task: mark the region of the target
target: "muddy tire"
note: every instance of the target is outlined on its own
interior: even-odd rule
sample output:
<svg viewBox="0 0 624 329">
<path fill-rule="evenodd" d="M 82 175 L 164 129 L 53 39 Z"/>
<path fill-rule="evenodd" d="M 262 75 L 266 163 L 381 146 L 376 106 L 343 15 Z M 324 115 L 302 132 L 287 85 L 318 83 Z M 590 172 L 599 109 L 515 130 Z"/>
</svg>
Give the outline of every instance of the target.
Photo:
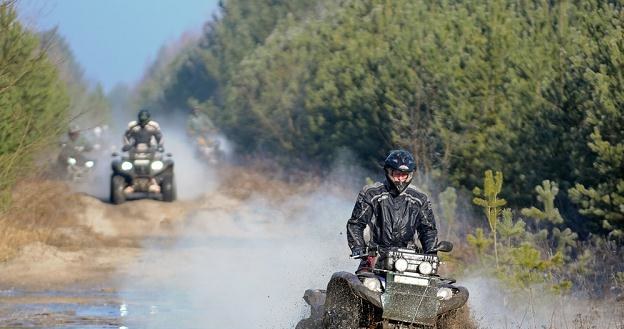
<svg viewBox="0 0 624 329">
<path fill-rule="evenodd" d="M 362 316 L 362 300 L 354 294 L 346 281 L 342 280 L 331 280 L 327 288 L 327 295 L 325 303 L 325 312 L 323 318 L 323 328 L 328 329 L 358 329 L 360 326 L 360 320 Z"/>
<path fill-rule="evenodd" d="M 459 308 L 448 312 L 439 316 L 436 322 L 436 329 L 476 329 L 478 328 L 475 322 L 470 313 L 470 311 L 467 305 L 465 305 Z"/>
<path fill-rule="evenodd" d="M 163 179 L 161 185 L 162 197 L 163 201 L 168 202 L 172 202 L 176 200 L 177 194 L 174 175 L 170 174 L 163 177 Z"/>
<path fill-rule="evenodd" d="M 126 183 L 124 177 L 116 175 L 111 176 L 110 193 L 110 199 L 111 203 L 116 204 L 121 204 L 126 201 L 126 197 L 124 193 L 124 188 L 126 187 Z"/>
</svg>

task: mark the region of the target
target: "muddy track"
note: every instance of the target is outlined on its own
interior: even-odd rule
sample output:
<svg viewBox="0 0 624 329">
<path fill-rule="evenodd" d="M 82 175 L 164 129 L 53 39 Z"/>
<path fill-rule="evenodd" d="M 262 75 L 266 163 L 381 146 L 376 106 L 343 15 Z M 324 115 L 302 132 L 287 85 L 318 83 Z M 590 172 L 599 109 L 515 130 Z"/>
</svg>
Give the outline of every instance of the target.
<svg viewBox="0 0 624 329">
<path fill-rule="evenodd" d="M 119 328 L 123 327 L 192 328 L 209 317 L 214 324 L 234 328 L 242 328 L 261 321 L 287 327 L 299 320 L 305 310 L 301 296 L 306 287 L 324 284 L 331 267 L 336 267 L 336 258 L 325 251 L 318 254 L 327 261 L 310 264 L 303 256 L 318 247 L 318 242 L 329 234 L 333 241 L 324 241 L 324 247 L 346 249 L 340 230 L 343 220 L 335 221 L 335 207 L 349 209 L 350 201 L 337 206 L 328 202 L 327 192 L 317 193 L 310 189 L 305 193 L 299 194 L 276 182 L 268 182 L 263 178 L 245 177 L 244 183 L 235 187 L 229 186 L 207 193 L 191 201 L 164 202 L 141 200 L 114 206 L 84 194 L 72 195 L 69 224 L 55 229 L 53 241 L 29 243 L 8 261 L 0 264 L 0 328 Z M 332 220 L 332 226 L 318 225 L 324 220 Z M 272 280 L 276 273 L 281 273 L 282 279 Z M 246 317 L 239 316 L 240 309 L 246 310 Z M 303 226 L 307 222 L 315 222 L 315 226 Z M 259 186 L 266 189 L 256 192 Z"/>
<path fill-rule="evenodd" d="M 234 201 L 212 196 L 207 199 L 218 201 L 218 206 L 202 199 L 169 203 L 147 200 L 140 200 L 118 205 L 112 205 L 84 194 L 72 195 L 73 202 L 65 207 L 70 207 L 76 224 L 71 227 L 62 227 L 57 230 L 53 243 L 33 242 L 20 249 L 17 254 L 8 261 L 0 264 L 0 328 L 19 328 L 57 327 L 64 328 L 122 328 L 124 297 L 118 292 L 124 288 L 125 277 L 144 275 L 142 271 L 137 271 L 137 264 L 141 263 L 147 244 L 170 245 L 177 242 L 185 226 L 184 221 L 200 209 L 219 209 L 225 206 L 231 206 Z"/>
</svg>

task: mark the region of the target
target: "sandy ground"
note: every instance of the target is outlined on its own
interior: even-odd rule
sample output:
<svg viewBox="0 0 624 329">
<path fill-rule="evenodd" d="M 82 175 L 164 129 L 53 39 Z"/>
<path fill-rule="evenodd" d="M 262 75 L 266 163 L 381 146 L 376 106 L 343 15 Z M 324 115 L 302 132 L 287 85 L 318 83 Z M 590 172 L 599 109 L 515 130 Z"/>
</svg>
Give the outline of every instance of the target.
<svg viewBox="0 0 624 329">
<path fill-rule="evenodd" d="M 238 242 L 254 240 L 260 231 L 263 241 L 283 237 L 271 229 L 262 229 L 275 214 L 265 209 L 260 215 L 257 207 L 242 203 L 251 196 L 240 192 L 248 189 L 244 188 L 234 191 L 210 192 L 191 201 L 178 201 L 171 203 L 148 200 L 138 200 L 119 205 L 112 205 L 83 194 L 76 195 L 71 206 L 77 219 L 76 226 L 61 228 L 62 242 L 55 241 L 56 246 L 37 242 L 27 245 L 8 261 L 0 264 L 0 328 L 123 328 L 133 321 L 141 323 L 130 327 L 145 327 L 155 314 L 154 309 L 167 309 L 167 315 L 157 321 L 166 323 L 149 327 L 193 327 L 192 323 L 171 323 L 172 319 L 196 316 L 201 313 L 197 305 L 216 305 L 213 298 L 203 299 L 217 291 L 228 297 L 221 286 L 202 287 L 199 295 L 192 284 L 198 275 L 209 278 L 212 283 L 219 280 L 218 273 L 202 275 L 203 270 L 211 268 L 211 256 L 216 254 L 229 259 L 248 258 L 251 263 L 255 258 L 268 257 L 273 252 L 272 247 L 261 241 L 253 245 L 261 250 L 260 256 L 247 252 L 247 247 L 238 247 Z M 229 276 L 238 281 L 247 281 L 247 272 L 235 271 L 241 275 Z M 199 300 L 189 303 L 179 296 L 181 292 Z M 305 285 L 291 287 L 296 292 L 297 300 Z M 125 308 L 131 308 L 135 316 L 130 320 Z M 273 221 L 269 224 L 274 228 L 280 227 L 279 221 Z M 223 309 L 236 310 L 236 305 L 227 305 Z M 221 306 L 232 301 L 215 302 Z M 299 311 L 293 311 L 293 317 L 299 317 Z M 264 266 L 266 271 L 272 271 L 272 267 Z M 246 294 L 243 290 L 234 293 Z"/>
<path fill-rule="evenodd" d="M 68 228 L 64 234 L 68 245 L 82 244 L 88 247 L 77 250 L 70 248 L 60 248 L 36 242 L 21 249 L 18 255 L 7 262 L 0 264 L 0 290 L 15 289 L 30 290 L 53 289 L 61 289 L 68 286 L 92 285 L 104 282 L 113 274 L 132 263 L 140 253 L 142 241 L 152 237 L 175 239 L 176 223 L 181 222 L 194 206 L 192 202 L 165 203 L 148 200 L 140 200 L 117 206 L 107 204 L 83 194 L 76 206 L 81 225 L 74 230 Z M 97 243 L 82 241 L 73 244 L 71 240 L 92 239 L 97 238 Z M 82 237 L 85 228 L 94 233 Z"/>
<path fill-rule="evenodd" d="M 203 204 L 199 201 L 166 203 L 148 200 L 135 201 L 115 206 L 86 195 L 79 195 L 73 207 L 78 220 L 76 227 L 62 229 L 61 235 L 64 240 L 61 247 L 36 242 L 21 248 L 16 256 L 0 265 L 0 328 L 26 328 L 49 327 L 80 328 L 88 326 L 96 328 L 121 327 L 119 307 L 123 302 L 118 294 L 119 282 L 116 278 L 128 274 L 141 260 L 144 242 L 148 240 L 176 241 L 178 229 L 189 214 Z"/>
</svg>

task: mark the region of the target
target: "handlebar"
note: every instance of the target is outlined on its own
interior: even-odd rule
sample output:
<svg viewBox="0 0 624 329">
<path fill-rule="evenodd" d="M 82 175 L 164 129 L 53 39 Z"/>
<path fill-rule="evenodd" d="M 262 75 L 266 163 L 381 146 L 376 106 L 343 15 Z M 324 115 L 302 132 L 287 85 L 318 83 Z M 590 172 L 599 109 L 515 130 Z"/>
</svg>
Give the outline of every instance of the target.
<svg viewBox="0 0 624 329">
<path fill-rule="evenodd" d="M 352 253 L 350 256 L 351 258 L 356 259 L 364 258 L 370 256 L 377 256 L 384 253 L 388 253 L 400 249 L 408 249 L 413 250 L 418 253 L 425 254 L 431 254 L 439 252 L 450 252 L 453 248 L 453 244 L 448 241 L 439 241 L 434 248 L 426 252 L 414 248 L 384 247 L 375 246 L 371 247 L 366 247 L 365 251 L 358 253 Z"/>
<path fill-rule="evenodd" d="M 160 146 L 155 146 L 157 147 L 151 146 L 150 146 L 144 151 L 139 153 L 156 153 L 154 152 L 164 153 L 164 147 Z M 137 147 L 132 145 L 125 145 L 123 146 L 122 147 L 122 152 L 129 152 L 137 149 Z"/>
</svg>

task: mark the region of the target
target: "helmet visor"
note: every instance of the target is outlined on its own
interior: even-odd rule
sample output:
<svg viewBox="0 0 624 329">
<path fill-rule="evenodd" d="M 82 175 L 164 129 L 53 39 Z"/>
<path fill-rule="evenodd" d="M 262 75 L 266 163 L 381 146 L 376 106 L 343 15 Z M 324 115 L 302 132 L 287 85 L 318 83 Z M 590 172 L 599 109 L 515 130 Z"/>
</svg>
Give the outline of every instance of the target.
<svg viewBox="0 0 624 329">
<path fill-rule="evenodd" d="M 404 191 L 411 182 L 413 175 L 413 171 L 406 171 L 389 168 L 387 168 L 386 173 L 388 180 L 395 186 L 399 193 Z"/>
<path fill-rule="evenodd" d="M 407 181 L 410 177 L 411 176 L 411 172 L 405 171 L 400 170 L 390 169 L 390 176 L 394 182 L 403 182 Z"/>
</svg>

